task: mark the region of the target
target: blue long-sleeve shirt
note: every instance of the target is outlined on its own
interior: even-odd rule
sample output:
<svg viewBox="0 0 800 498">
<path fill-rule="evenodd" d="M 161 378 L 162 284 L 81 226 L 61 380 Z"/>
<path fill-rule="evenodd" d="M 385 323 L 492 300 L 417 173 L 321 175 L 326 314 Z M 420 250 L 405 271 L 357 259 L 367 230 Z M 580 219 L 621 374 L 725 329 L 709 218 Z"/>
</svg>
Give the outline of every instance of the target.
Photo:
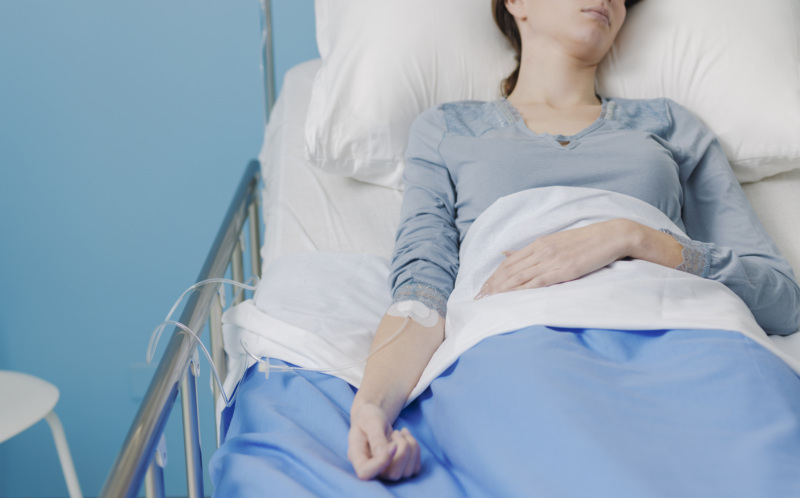
<svg viewBox="0 0 800 498">
<path fill-rule="evenodd" d="M 460 102 L 444 104 L 423 113 L 412 124 L 406 156 L 405 191 L 390 278 L 395 301 L 410 299 L 422 301 L 443 315 L 457 274 L 459 247 L 473 221 L 497 199 L 526 189 L 551 186 L 572 186 L 602 189 L 632 196 L 656 206 L 691 238 L 676 237 L 685 246 L 683 269 L 725 284 L 749 306 L 759 324 L 770 334 L 789 334 L 798 330 L 800 319 L 800 292 L 790 265 L 780 254 L 745 197 L 716 138 L 694 115 L 669 99 L 639 100 L 603 99 L 599 120 L 574 136 L 538 134 L 528 129 L 518 111 L 505 99 L 490 102 Z"/>
</svg>

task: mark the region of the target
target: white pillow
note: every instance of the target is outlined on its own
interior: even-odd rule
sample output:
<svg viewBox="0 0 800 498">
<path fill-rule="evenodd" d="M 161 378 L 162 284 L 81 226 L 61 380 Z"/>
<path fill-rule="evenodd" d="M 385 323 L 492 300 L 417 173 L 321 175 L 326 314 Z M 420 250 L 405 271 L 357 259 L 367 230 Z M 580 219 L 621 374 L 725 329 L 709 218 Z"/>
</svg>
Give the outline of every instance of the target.
<svg viewBox="0 0 800 498">
<path fill-rule="evenodd" d="M 316 0 L 317 38 L 323 65 L 314 83 L 305 131 L 307 157 L 322 169 L 380 185 L 401 188 L 402 160 L 410 124 L 418 113 L 440 102 L 464 99 L 490 100 L 499 97 L 499 83 L 514 67 L 512 50 L 493 23 L 489 0 Z M 718 135 L 740 181 L 749 182 L 800 167 L 800 3 L 796 0 L 763 0 L 755 3 L 742 0 L 644 0 L 632 9 L 617 42 L 598 73 L 598 86 L 603 95 L 627 98 L 669 97 L 690 109 Z"/>
<path fill-rule="evenodd" d="M 439 103 L 465 99 L 492 100 L 500 97 L 500 83 L 514 68 L 513 52 L 493 22 L 490 0 L 315 0 L 317 43 L 323 62 L 314 82 L 305 131 L 307 158 L 323 169 L 368 182 L 401 189 L 403 157 L 411 122 L 422 111 Z"/>
<path fill-rule="evenodd" d="M 742 0 L 644 0 L 631 10 L 620 35 L 597 75 L 601 94 L 630 98 L 669 97 L 694 112 L 718 137 L 740 182 L 751 182 L 792 169 L 800 168 L 800 0 L 761 0 L 757 2 Z"/>
</svg>

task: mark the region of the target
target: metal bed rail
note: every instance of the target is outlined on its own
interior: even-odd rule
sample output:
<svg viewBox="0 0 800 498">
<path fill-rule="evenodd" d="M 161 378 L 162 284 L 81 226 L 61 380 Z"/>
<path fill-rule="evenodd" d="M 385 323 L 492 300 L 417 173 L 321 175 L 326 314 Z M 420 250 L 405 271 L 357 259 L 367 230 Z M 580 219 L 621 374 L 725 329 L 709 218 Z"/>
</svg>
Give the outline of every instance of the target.
<svg viewBox="0 0 800 498">
<path fill-rule="evenodd" d="M 175 328 L 120 452 L 115 461 L 99 496 L 113 498 L 136 497 L 147 472 L 146 492 L 148 496 L 163 496 L 163 460 L 158 454 L 157 446 L 180 389 L 183 420 L 188 497 L 203 497 L 203 474 L 200 448 L 196 377 L 197 346 L 195 338 Z M 252 273 L 260 276 L 260 238 L 259 197 L 260 163 L 254 159 L 248 165 L 197 280 L 224 277 L 230 264 L 234 280 L 244 281 L 241 241 L 242 231 L 249 217 L 249 239 Z M 220 284 L 204 286 L 191 295 L 179 321 L 194 331 L 201 331 L 215 308 L 211 323 L 213 359 L 224 358 L 221 337 L 221 306 L 217 297 Z M 217 363 L 220 375 L 224 375 L 225 368 Z"/>
</svg>

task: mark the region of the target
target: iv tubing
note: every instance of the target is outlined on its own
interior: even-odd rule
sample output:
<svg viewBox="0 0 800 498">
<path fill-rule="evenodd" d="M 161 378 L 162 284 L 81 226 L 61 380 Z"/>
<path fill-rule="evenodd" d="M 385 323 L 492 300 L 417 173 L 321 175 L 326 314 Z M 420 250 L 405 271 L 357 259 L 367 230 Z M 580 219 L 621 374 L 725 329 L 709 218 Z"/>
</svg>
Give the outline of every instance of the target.
<svg viewBox="0 0 800 498">
<path fill-rule="evenodd" d="M 168 325 L 173 324 L 170 319 L 186 295 L 200 287 L 212 283 L 226 283 L 240 288 L 240 290 L 248 290 L 255 291 L 257 287 L 240 283 L 233 280 L 222 278 L 213 278 L 198 282 L 186 289 L 177 300 L 167 315 L 164 321 L 156 327 L 151 335 L 146 356 L 147 363 L 151 362 L 154 355 L 156 346 L 164 329 Z M 224 300 L 224 285 L 220 290 L 222 299 Z M 257 286 L 257 277 L 254 277 L 256 281 Z"/>
<path fill-rule="evenodd" d="M 225 283 L 244 289 L 255 291 L 256 287 L 223 278 L 213 278 L 198 282 L 184 291 L 170 310 L 165 320 L 154 329 L 151 335 L 146 357 L 147 363 L 151 362 L 157 345 L 164 328 L 169 325 L 177 326 L 182 332 L 190 335 L 200 347 L 208 361 L 215 381 L 227 406 L 231 406 L 235 398 L 247 367 L 247 361 L 230 396 L 225 391 L 212 357 L 198 335 L 186 325 L 178 321 L 169 320 L 186 295 L 203 285 L 211 283 Z M 347 365 L 327 368 L 298 367 L 282 365 L 271 365 L 268 356 L 264 359 L 257 357 L 247 349 L 244 339 L 240 339 L 240 344 L 247 355 L 259 365 L 259 369 L 268 377 L 270 371 L 283 372 L 297 370 L 302 371 L 331 372 L 344 370 L 355 367 L 365 362 L 372 356 L 382 350 L 404 330 L 413 318 L 406 316 L 403 322 L 396 332 L 361 360 Z M 224 285 L 220 291 L 222 300 L 224 298 Z"/>
<path fill-rule="evenodd" d="M 365 362 L 372 356 L 382 350 L 391 342 L 400 335 L 412 318 L 406 317 L 401 325 L 395 333 L 374 350 L 357 362 L 342 366 L 326 368 L 300 367 L 281 365 L 273 365 L 269 363 L 269 358 L 265 359 L 258 358 L 249 351 L 246 346 L 243 339 L 239 341 L 248 356 L 256 361 L 259 366 L 260 371 L 264 371 L 268 377 L 269 370 L 273 370 L 277 372 L 297 371 L 312 371 L 324 373 L 345 370 L 359 365 Z M 219 388 L 223 398 L 227 406 L 231 406 L 235 398 L 242 379 L 247 368 L 247 363 L 245 363 L 238 380 L 230 396 L 229 397 L 225 391 L 217 370 L 210 354 L 205 346 L 202 342 L 197 334 L 184 324 L 177 321 L 167 320 L 158 325 L 163 329 L 164 326 L 171 325 L 178 327 L 181 331 L 190 335 L 197 343 L 200 347 L 209 363 L 214 378 Z M 261 366 L 266 367 L 266 370 L 261 370 Z"/>
</svg>

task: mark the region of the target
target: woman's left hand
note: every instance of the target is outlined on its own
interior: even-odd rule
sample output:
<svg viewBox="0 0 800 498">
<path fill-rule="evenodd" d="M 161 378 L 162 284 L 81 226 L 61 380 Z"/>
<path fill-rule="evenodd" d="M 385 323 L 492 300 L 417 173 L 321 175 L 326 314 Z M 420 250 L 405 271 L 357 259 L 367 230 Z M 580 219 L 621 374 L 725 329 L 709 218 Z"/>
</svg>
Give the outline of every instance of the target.
<svg viewBox="0 0 800 498">
<path fill-rule="evenodd" d="M 632 248 L 638 243 L 637 234 L 641 233 L 641 225 L 626 219 L 616 219 L 551 234 L 539 238 L 523 248 L 516 251 L 505 253 L 507 258 L 487 280 L 475 299 L 502 292 L 543 287 L 577 279 L 618 260 L 632 255 Z"/>
</svg>

